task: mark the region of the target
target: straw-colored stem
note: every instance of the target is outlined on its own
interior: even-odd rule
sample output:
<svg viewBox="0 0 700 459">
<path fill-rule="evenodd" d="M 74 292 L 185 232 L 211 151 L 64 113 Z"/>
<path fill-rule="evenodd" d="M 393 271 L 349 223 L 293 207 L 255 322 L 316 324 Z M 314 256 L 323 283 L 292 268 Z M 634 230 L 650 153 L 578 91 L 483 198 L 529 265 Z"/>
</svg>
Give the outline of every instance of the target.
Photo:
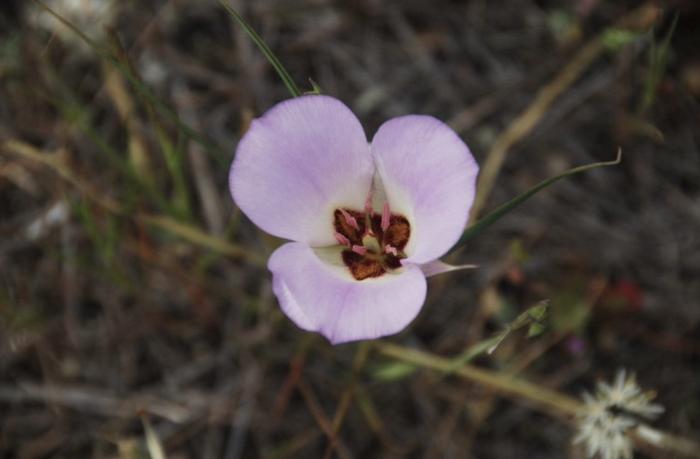
<svg viewBox="0 0 700 459">
<path fill-rule="evenodd" d="M 555 417 L 572 423 L 576 416 L 585 411 L 585 405 L 575 398 L 514 376 L 480 368 L 467 364 L 455 370 L 453 362 L 449 359 L 437 356 L 430 353 L 385 342 L 376 342 L 373 347 L 383 355 L 421 367 L 453 374 L 486 387 L 503 395 L 532 406 Z M 641 423 L 630 432 L 630 437 L 638 449 L 651 449 L 663 452 L 665 458 L 668 454 L 700 459 L 700 446 L 695 441 L 651 428 Z"/>
<path fill-rule="evenodd" d="M 375 348 L 381 353 L 393 358 L 422 367 L 444 372 L 449 372 L 487 387 L 508 396 L 514 397 L 525 402 L 536 405 L 540 408 L 558 417 L 573 417 L 583 408 L 583 404 L 576 399 L 513 376 L 505 376 L 493 371 L 478 368 L 468 364 L 455 369 L 452 361 L 448 359 L 417 350 L 408 348 L 385 342 L 375 343 Z"/>
</svg>

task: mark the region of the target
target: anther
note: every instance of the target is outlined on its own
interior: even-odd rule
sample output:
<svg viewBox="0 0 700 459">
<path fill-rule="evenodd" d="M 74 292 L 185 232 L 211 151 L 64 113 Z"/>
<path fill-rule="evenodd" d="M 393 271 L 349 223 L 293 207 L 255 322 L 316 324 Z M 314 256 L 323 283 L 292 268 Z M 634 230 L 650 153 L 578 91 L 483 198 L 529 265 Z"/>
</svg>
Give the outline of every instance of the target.
<svg viewBox="0 0 700 459">
<path fill-rule="evenodd" d="M 394 247 L 388 244 L 384 246 L 384 249 L 385 253 L 390 254 L 396 256 L 398 256 L 398 250 Z"/>
<path fill-rule="evenodd" d="M 347 224 L 349 225 L 356 230 L 359 231 L 360 229 L 359 225 L 357 221 L 353 216 L 343 209 L 341 209 L 343 208 L 339 209 Z"/>
<path fill-rule="evenodd" d="M 334 236 L 337 241 L 340 245 L 347 246 L 349 247 L 351 244 L 349 239 L 342 234 L 338 232 L 335 232 Z"/>
<path fill-rule="evenodd" d="M 354 252 L 360 255 L 364 255 L 366 254 L 368 249 L 366 247 L 359 245 L 353 245 L 351 249 Z"/>
<path fill-rule="evenodd" d="M 385 201 L 383 207 L 381 221 L 381 228 L 383 232 L 386 232 L 390 225 L 390 209 L 388 201 Z"/>
</svg>

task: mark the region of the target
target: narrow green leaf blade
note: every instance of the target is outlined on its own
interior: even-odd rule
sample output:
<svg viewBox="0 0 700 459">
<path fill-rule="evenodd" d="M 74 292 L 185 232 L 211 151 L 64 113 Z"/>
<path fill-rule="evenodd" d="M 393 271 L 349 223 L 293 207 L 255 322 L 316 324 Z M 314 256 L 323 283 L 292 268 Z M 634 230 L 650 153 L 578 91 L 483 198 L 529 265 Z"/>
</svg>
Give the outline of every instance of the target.
<svg viewBox="0 0 700 459">
<path fill-rule="evenodd" d="M 302 95 L 302 93 L 295 83 L 290 75 L 276 56 L 254 29 L 250 26 L 240 14 L 223 0 L 219 0 L 219 2 L 233 18 L 237 22 L 242 26 L 248 35 L 258 47 L 276 71 L 283 82 L 291 94 L 295 97 Z"/>
<path fill-rule="evenodd" d="M 471 226 L 465 231 L 453 250 L 456 250 L 511 211 L 526 201 L 535 194 L 562 179 L 571 176 L 597 168 L 616 165 L 621 162 L 622 154 L 621 150 L 618 150 L 618 155 L 614 161 L 599 162 L 573 168 L 561 174 L 543 181 L 524 193 L 503 204 L 486 216 Z"/>
<path fill-rule="evenodd" d="M 407 377 L 414 373 L 418 368 L 414 365 L 409 363 L 399 362 L 390 362 L 376 369 L 373 373 L 373 377 L 377 380 L 384 382 L 393 382 Z"/>
<path fill-rule="evenodd" d="M 655 101 L 657 94 L 657 89 L 663 78 L 666 71 L 671 45 L 671 40 L 675 32 L 679 17 L 679 13 L 677 11 L 667 32 L 660 45 L 657 45 L 653 35 L 648 57 L 649 67 L 645 80 L 640 109 L 640 113 L 645 113 L 651 108 Z"/>
</svg>

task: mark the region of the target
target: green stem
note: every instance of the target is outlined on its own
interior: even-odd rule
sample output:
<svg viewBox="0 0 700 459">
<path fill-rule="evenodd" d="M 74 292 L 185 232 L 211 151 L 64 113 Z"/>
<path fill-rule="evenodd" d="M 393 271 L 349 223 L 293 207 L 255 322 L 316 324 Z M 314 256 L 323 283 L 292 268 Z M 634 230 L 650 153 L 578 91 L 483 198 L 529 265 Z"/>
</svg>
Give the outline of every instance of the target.
<svg viewBox="0 0 700 459">
<path fill-rule="evenodd" d="M 276 71 L 291 94 L 294 98 L 303 94 L 295 83 L 290 75 L 276 56 L 254 29 L 250 26 L 240 14 L 223 0 L 218 1 L 227 11 L 244 29 L 247 34 L 255 43 Z"/>
</svg>

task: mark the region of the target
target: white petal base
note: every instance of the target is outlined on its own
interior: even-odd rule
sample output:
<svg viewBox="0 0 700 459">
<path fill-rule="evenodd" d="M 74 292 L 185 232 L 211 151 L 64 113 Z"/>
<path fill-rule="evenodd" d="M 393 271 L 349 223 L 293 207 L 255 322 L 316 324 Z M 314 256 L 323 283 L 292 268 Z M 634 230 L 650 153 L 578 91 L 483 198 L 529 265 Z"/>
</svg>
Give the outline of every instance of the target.
<svg viewBox="0 0 700 459">
<path fill-rule="evenodd" d="M 355 280 L 345 267 L 322 261 L 307 244 L 291 242 L 279 247 L 271 256 L 268 266 L 273 275 L 273 290 L 285 314 L 300 327 L 306 330 L 319 332 L 334 344 L 366 339 L 372 339 L 397 333 L 404 329 L 416 316 L 424 303 L 426 292 L 426 278 L 417 265 L 409 265 L 394 273 L 387 274 L 375 279 Z"/>
</svg>

